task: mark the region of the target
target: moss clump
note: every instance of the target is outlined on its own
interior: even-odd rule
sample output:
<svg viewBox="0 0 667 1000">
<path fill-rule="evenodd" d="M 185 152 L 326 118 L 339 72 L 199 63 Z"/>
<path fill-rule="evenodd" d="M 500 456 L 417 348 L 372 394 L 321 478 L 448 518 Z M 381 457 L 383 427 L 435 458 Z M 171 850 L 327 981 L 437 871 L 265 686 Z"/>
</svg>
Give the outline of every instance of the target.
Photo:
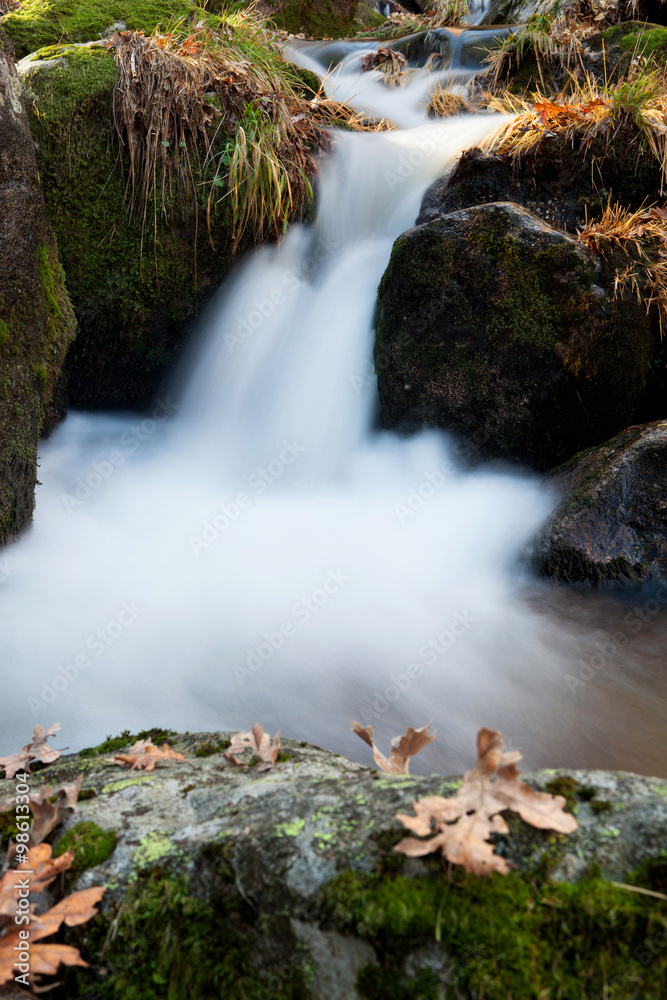
<svg viewBox="0 0 667 1000">
<path fill-rule="evenodd" d="M 13 44 L 18 59 L 45 46 L 66 42 L 82 42 L 96 40 L 116 22 L 123 22 L 128 30 L 141 30 L 148 34 L 159 24 L 166 25 L 172 15 L 185 16 L 193 12 L 194 4 L 188 0 L 132 0 L 131 4 L 119 0 L 23 0 L 21 7 L 3 17 L 0 22 Z"/>
<path fill-rule="evenodd" d="M 376 1000 L 404 1000 L 484 996 L 485 1000 L 532 1000 L 539 996 L 557 997 L 561 1000 L 580 1000 L 584 996 L 605 996 L 612 1000 L 626 1000 L 631 995 L 658 1000 L 667 971 L 667 954 L 657 948 L 650 965 L 642 957 L 648 942 L 664 937 L 667 922 L 657 900 L 619 889 L 595 876 L 574 884 L 556 884 L 519 873 L 480 879 L 470 876 L 460 885 L 443 878 L 390 878 L 347 871 L 327 886 L 322 895 L 323 912 L 339 930 L 350 931 L 375 943 L 381 964 L 365 969 L 358 982 L 362 996 Z M 441 968 L 431 973 L 422 972 L 417 981 L 407 975 L 402 962 L 409 950 L 430 944 L 430 967 L 436 970 L 432 951 L 441 948 Z"/>
<path fill-rule="evenodd" d="M 78 756 L 84 759 L 113 753 L 129 745 L 134 740 L 128 730 L 117 737 L 112 737 L 108 736 L 106 740 L 96 747 L 90 747 L 80 750 Z"/>
<path fill-rule="evenodd" d="M 223 739 L 216 743 L 211 741 L 203 743 L 195 749 L 195 756 L 200 757 L 207 757 L 225 750 L 229 747 L 230 743 L 229 739 Z"/>
<path fill-rule="evenodd" d="M 174 738 L 178 735 L 176 731 L 159 727 L 154 727 L 138 732 L 135 737 L 131 737 L 133 742 L 144 740 L 151 740 L 156 744 L 161 744 L 165 742 L 170 744 L 174 742 Z"/>
<path fill-rule="evenodd" d="M 210 1000 L 214 997 L 232 997 L 236 1000 L 307 1000 L 308 994 L 298 967 L 275 968 L 254 959 L 251 936 L 258 915 L 234 888 L 233 881 L 220 872 L 211 872 L 211 880 L 216 883 L 209 903 L 192 896 L 185 876 L 169 877 L 158 870 L 140 878 L 128 891 L 117 912 L 108 911 L 87 926 L 89 942 L 84 954 L 99 956 L 107 974 L 98 978 L 94 985 L 96 1000 L 154 1000 L 157 996 L 177 1000 Z M 90 981 L 80 970 L 67 970 L 64 984 L 69 997 L 79 996 Z M 83 928 L 70 932 L 69 940 L 76 944 L 81 942 Z M 113 934 L 106 936 L 113 921 Z"/>
<path fill-rule="evenodd" d="M 116 832 L 112 830 L 105 830 L 96 823 L 91 821 L 80 821 L 58 840 L 54 848 L 53 855 L 57 857 L 70 850 L 75 855 L 71 870 L 75 873 L 79 873 L 87 869 L 101 864 L 108 859 L 115 849 L 117 838 Z"/>
</svg>

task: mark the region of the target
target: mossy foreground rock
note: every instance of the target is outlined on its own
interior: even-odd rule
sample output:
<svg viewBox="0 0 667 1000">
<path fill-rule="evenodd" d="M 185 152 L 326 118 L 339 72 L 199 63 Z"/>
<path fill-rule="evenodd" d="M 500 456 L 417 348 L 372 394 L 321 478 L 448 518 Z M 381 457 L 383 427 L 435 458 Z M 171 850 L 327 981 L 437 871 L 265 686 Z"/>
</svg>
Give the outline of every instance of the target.
<svg viewBox="0 0 667 1000">
<path fill-rule="evenodd" d="M 39 432 L 49 424 L 49 408 L 66 350 L 75 333 L 75 324 L 52 229 L 47 216 L 21 85 L 16 72 L 12 47 L 0 27 L 0 545 L 22 530 L 32 516 Z"/>
<path fill-rule="evenodd" d="M 643 392 L 655 342 L 644 307 L 630 295 L 615 299 L 607 292 L 604 266 L 574 239 L 551 228 L 517 204 L 493 203 L 445 215 L 407 231 L 397 240 L 379 289 L 376 358 L 383 425 L 409 431 L 423 425 L 451 429 L 478 441 L 487 456 L 520 459 L 544 470 L 569 457 L 581 448 L 604 440 L 630 422 Z"/>
<path fill-rule="evenodd" d="M 497 850 L 517 865 L 511 875 L 479 879 L 448 868 L 437 858 L 409 860 L 391 851 L 406 830 L 394 819 L 397 811 L 411 812 L 412 799 L 431 794 L 452 794 L 460 782 L 455 778 L 385 775 L 305 744 L 286 741 L 275 768 L 267 773 L 236 767 L 223 758 L 226 733 L 171 736 L 172 746 L 186 758 L 148 774 L 115 767 L 105 758 L 123 749 L 123 737 L 34 773 L 31 784 L 71 782 L 83 770 L 84 783 L 77 811 L 55 834 L 54 853 L 66 848 L 79 850 L 83 859 L 65 889 L 107 885 L 101 914 L 83 926 L 65 931 L 65 939 L 80 947 L 91 968 L 63 970 L 54 998 L 209 1000 L 228 996 L 238 1000 L 479 1000 L 533 1000 L 537 997 L 664 1000 L 667 922 L 663 899 L 614 886 L 611 879 L 662 893 L 666 891 L 667 784 L 657 779 L 601 772 L 540 772 L 528 777 L 531 785 L 565 795 L 579 822 L 579 831 L 567 837 L 537 831 L 509 813 L 510 834 L 499 838 Z M 0 801 L 13 792 L 14 782 L 0 781 Z"/>
<path fill-rule="evenodd" d="M 631 427 L 606 444 L 576 457 L 546 480 L 563 494 L 563 501 L 540 534 L 533 553 L 533 563 L 541 573 L 567 581 L 649 581 L 667 578 L 667 421 Z"/>
</svg>

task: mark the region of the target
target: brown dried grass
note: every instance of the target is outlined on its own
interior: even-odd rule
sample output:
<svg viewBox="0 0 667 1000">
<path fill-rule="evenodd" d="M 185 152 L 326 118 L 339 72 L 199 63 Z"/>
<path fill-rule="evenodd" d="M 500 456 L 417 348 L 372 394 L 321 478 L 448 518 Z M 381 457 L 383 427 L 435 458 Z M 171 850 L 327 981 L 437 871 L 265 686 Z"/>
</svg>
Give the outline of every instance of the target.
<svg viewBox="0 0 667 1000">
<path fill-rule="evenodd" d="M 646 304 L 647 312 L 652 305 L 657 308 L 662 336 L 663 323 L 667 318 L 667 209 L 656 206 L 646 207 L 631 211 L 619 204 L 613 205 L 610 201 L 599 221 L 587 223 L 578 236 L 589 248 L 604 256 L 610 249 L 620 248 L 630 259 L 627 267 L 622 270 L 617 268 L 614 289 L 617 294 L 629 285 L 640 300 Z"/>
</svg>

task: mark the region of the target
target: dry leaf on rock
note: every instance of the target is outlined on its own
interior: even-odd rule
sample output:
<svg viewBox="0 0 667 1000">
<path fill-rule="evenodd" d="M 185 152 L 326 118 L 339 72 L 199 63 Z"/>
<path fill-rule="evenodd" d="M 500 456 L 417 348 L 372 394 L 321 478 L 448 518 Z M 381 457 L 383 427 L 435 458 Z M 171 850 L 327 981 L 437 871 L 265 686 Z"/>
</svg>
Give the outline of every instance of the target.
<svg viewBox="0 0 667 1000">
<path fill-rule="evenodd" d="M 68 748 L 52 749 L 47 744 L 48 738 L 53 735 L 62 727 L 57 723 L 46 729 L 37 724 L 34 728 L 32 740 L 14 754 L 0 758 L 0 767 L 4 767 L 6 778 L 11 779 L 21 770 L 30 771 L 30 763 L 34 760 L 39 758 L 45 764 L 51 763 L 58 759 L 62 750 Z"/>
<path fill-rule="evenodd" d="M 265 733 L 262 727 L 257 722 L 249 733 L 238 732 L 232 737 L 228 751 L 223 754 L 224 758 L 238 766 L 242 766 L 246 763 L 237 756 L 247 750 L 251 750 L 255 759 L 259 762 L 256 768 L 258 772 L 269 770 L 275 765 L 280 749 L 280 731 L 278 731 L 272 741 L 268 733 Z"/>
<path fill-rule="evenodd" d="M 353 731 L 372 748 L 375 762 L 381 770 L 388 772 L 408 774 L 410 758 L 418 753 L 427 745 L 435 740 L 435 734 L 428 733 L 432 722 L 419 729 L 409 727 L 404 735 L 391 739 L 391 752 L 389 758 L 385 757 L 376 746 L 373 737 L 373 726 L 362 727 L 358 722 L 353 721 L 352 726 Z"/>
<path fill-rule="evenodd" d="M 30 893 L 38 893 L 51 883 L 58 873 L 70 867 L 74 856 L 69 852 L 56 859 L 52 859 L 50 845 L 40 844 L 31 849 L 28 862 L 19 865 L 16 870 L 7 872 L 0 881 L 0 986 L 13 980 L 16 974 L 17 953 L 26 949 L 26 931 L 29 943 L 29 974 L 31 979 L 56 973 L 60 964 L 86 966 L 77 948 L 60 944 L 37 944 L 43 939 L 57 932 L 63 923 L 71 927 L 85 923 L 98 913 L 97 907 L 105 891 L 105 887 L 93 887 L 70 894 L 50 909 L 40 914 L 35 913 L 34 903 L 30 908 L 31 920 L 21 929 L 15 923 L 13 917 L 18 907 L 19 889 L 23 891 L 27 880 Z M 34 980 L 30 985 L 37 990 Z"/>
<path fill-rule="evenodd" d="M 574 832 L 578 825 L 574 817 L 563 810 L 565 797 L 535 791 L 519 780 L 516 762 L 522 757 L 518 751 L 505 751 L 501 732 L 481 728 L 478 734 L 478 760 L 475 769 L 466 773 L 456 795 L 447 798 L 438 796 L 428 797 L 413 802 L 415 816 L 397 813 L 397 818 L 416 835 L 430 839 L 404 838 L 393 850 L 413 857 L 422 856 L 440 850 L 451 863 L 461 864 L 467 871 L 477 875 L 486 875 L 495 870 L 505 875 L 509 870 L 509 862 L 494 853 L 494 848 L 488 841 L 492 833 L 508 833 L 508 827 L 500 813 L 507 809 L 518 812 L 523 820 L 540 829 L 549 829 L 564 833 Z"/>
<path fill-rule="evenodd" d="M 55 800 L 49 801 L 54 797 L 53 789 L 49 786 L 43 786 L 35 792 L 29 794 L 29 805 L 34 817 L 34 821 L 30 831 L 30 844 L 35 845 L 40 843 L 66 818 L 76 810 L 76 803 L 83 779 L 83 773 L 76 780 L 73 785 L 60 787 L 55 794 Z"/>
<path fill-rule="evenodd" d="M 184 761 L 184 756 L 172 750 L 166 741 L 161 748 L 153 744 L 151 738 L 135 743 L 126 754 L 118 754 L 109 761 L 120 766 L 129 765 L 131 770 L 138 769 L 144 769 L 151 772 L 158 763 L 169 763 L 173 761 Z"/>
</svg>

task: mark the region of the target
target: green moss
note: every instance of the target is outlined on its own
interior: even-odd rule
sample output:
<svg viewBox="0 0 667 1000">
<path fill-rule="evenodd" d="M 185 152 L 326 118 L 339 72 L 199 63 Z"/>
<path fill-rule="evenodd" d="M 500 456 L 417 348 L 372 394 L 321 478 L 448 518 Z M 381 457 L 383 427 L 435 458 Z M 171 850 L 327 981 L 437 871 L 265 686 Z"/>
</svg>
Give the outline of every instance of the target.
<svg viewBox="0 0 667 1000">
<path fill-rule="evenodd" d="M 118 737 L 107 737 L 106 741 L 100 744 L 96 747 L 83 748 L 78 755 L 82 759 L 111 754 L 131 744 L 133 738 L 129 732 L 130 731 L 126 731 Z"/>
<path fill-rule="evenodd" d="M 14 811 L 7 811 L 0 813 L 0 846 L 5 847 L 10 839 L 13 839 L 19 831 L 16 825 L 16 815 Z"/>
<path fill-rule="evenodd" d="M 166 742 L 170 744 L 174 742 L 174 738 L 179 734 L 176 731 L 159 727 L 154 727 L 149 729 L 143 730 L 137 733 L 135 737 L 132 737 L 133 742 L 151 739 L 157 745 Z"/>
<path fill-rule="evenodd" d="M 216 743 L 212 742 L 202 743 L 195 751 L 195 756 L 200 757 L 207 757 L 225 750 L 229 747 L 230 743 L 229 739 L 223 739 Z"/>
<path fill-rule="evenodd" d="M 271 12 L 270 17 L 278 27 L 295 34 L 302 32 L 309 36 L 324 38 L 345 37 L 354 33 L 355 25 L 356 4 L 352 6 L 349 19 L 344 19 L 330 0 L 280 0 L 280 3 L 270 3 L 276 8 Z"/>
<path fill-rule="evenodd" d="M 644 30 L 632 31 L 619 37 L 620 33 L 618 31 L 611 37 L 620 44 L 620 48 L 625 51 L 636 49 L 638 54 L 645 56 L 658 54 L 667 49 L 667 28 L 655 26 Z M 606 38 L 609 32 L 604 32 Z"/>
<path fill-rule="evenodd" d="M 224 874 L 210 872 L 215 889 L 208 903 L 193 896 L 185 876 L 168 877 L 157 870 L 141 877 L 129 890 L 118 909 L 101 915 L 85 928 L 70 930 L 68 940 L 78 945 L 87 931 L 88 944 L 83 950 L 85 955 L 100 957 L 105 969 L 91 987 L 90 976 L 80 970 L 66 970 L 64 983 L 67 997 L 85 995 L 86 985 L 94 991 L 96 1000 L 153 1000 L 157 997 L 173 1000 L 211 1000 L 218 997 L 232 997 L 236 1000 L 307 1000 L 308 995 L 299 963 L 281 966 L 286 954 L 257 961 L 253 954 L 252 933 L 259 916 L 236 890 L 233 881 Z"/>
<path fill-rule="evenodd" d="M 9 339 L 9 328 L 5 322 L 0 318 L 0 347 Z"/>
<path fill-rule="evenodd" d="M 100 38 L 107 29 L 117 21 L 124 22 L 128 30 L 141 30 L 149 34 L 159 23 L 166 25 L 172 15 L 183 16 L 192 13 L 194 5 L 186 0 L 132 0 L 128 3 L 118 0 L 24 0 L 20 8 L 4 16 L 0 22 L 13 43 L 18 59 L 42 47 L 65 42 L 85 42 Z"/>
<path fill-rule="evenodd" d="M 224 215 L 212 219 L 213 248 L 206 232 L 204 204 L 197 221 L 193 211 L 176 208 L 173 220 L 159 214 L 144 234 L 141 216 L 130 214 L 126 188 L 129 166 L 126 149 L 119 149 L 112 118 L 112 95 L 117 71 L 112 53 L 102 48 L 61 49 L 62 58 L 49 68 L 30 70 L 24 79 L 30 120 L 49 217 L 57 238 L 68 287 L 79 325 L 79 334 L 71 355 L 70 398 L 79 406 L 153 406 L 163 384 L 165 372 L 181 342 L 184 323 L 195 315 L 204 296 L 211 292 L 228 271 L 233 260 Z M 155 205 L 149 204 L 150 219 Z"/>
<path fill-rule="evenodd" d="M 276 827 L 276 835 L 280 837 L 284 836 L 295 837 L 305 828 L 305 819 L 300 818 L 290 822 L 282 823 Z"/>
<path fill-rule="evenodd" d="M 425 944 L 440 952 L 440 966 L 445 969 L 446 990 L 439 976 L 422 973 L 418 986 L 424 999 L 484 996 L 485 1000 L 532 1000 L 539 996 L 571 1000 L 604 995 L 611 1000 L 626 1000 L 631 995 L 658 1000 L 667 970 L 667 953 L 657 948 L 651 965 L 642 960 L 648 942 L 662 940 L 667 924 L 658 901 L 619 889 L 595 876 L 574 884 L 552 883 L 528 874 L 495 875 L 483 880 L 469 875 L 461 885 L 442 877 L 409 879 L 401 875 L 390 878 L 347 871 L 327 886 L 321 895 L 323 913 L 342 931 L 347 931 L 373 942 L 379 952 L 380 966 L 367 968 L 359 978 L 362 997 L 403 1000 L 417 996 L 415 981 L 406 976 L 402 956 Z M 429 964 L 434 968 L 434 951 L 430 952 Z"/>
<path fill-rule="evenodd" d="M 115 849 L 117 838 L 116 832 L 112 830 L 105 830 L 93 821 L 81 821 L 73 827 L 56 842 L 53 852 L 55 858 L 69 850 L 75 855 L 71 871 L 78 873 L 101 864 L 108 859 Z"/>
</svg>

